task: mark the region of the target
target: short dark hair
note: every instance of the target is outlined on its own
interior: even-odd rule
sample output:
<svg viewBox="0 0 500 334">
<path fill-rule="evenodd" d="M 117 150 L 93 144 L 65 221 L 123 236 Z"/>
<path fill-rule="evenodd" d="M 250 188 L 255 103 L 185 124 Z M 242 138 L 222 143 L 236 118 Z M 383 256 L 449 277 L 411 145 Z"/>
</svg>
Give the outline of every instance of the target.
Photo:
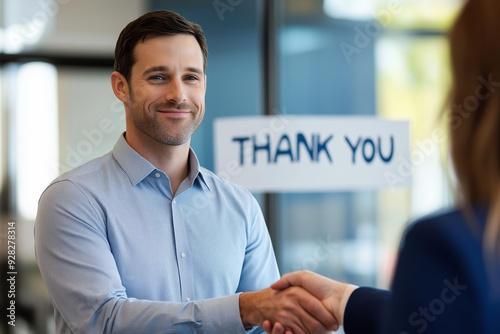
<svg viewBox="0 0 500 334">
<path fill-rule="evenodd" d="M 115 49 L 115 58 L 114 69 L 123 75 L 128 82 L 131 75 L 131 70 L 136 61 L 134 53 L 134 49 L 139 42 L 143 42 L 148 36 L 168 36 L 180 34 L 189 34 L 195 37 L 201 49 L 204 60 L 203 70 L 206 71 L 206 67 L 208 52 L 206 41 L 200 25 L 189 21 L 180 15 L 171 11 L 159 10 L 146 13 L 128 24 L 121 32 L 117 41 Z"/>
</svg>

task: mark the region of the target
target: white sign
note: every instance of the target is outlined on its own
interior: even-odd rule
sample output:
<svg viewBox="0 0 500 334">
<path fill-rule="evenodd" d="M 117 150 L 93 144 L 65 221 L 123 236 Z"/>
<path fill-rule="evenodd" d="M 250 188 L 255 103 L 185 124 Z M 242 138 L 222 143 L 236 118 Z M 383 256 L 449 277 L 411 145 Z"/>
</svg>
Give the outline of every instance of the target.
<svg viewBox="0 0 500 334">
<path fill-rule="evenodd" d="M 215 169 L 219 176 L 253 191 L 271 192 L 292 191 L 305 192 L 343 190 L 370 189 L 381 187 L 409 185 L 409 174 L 401 172 L 401 167 L 407 165 L 409 160 L 409 121 L 384 120 L 374 117 L 354 116 L 258 116 L 256 117 L 236 117 L 216 119 L 214 123 Z"/>
</svg>

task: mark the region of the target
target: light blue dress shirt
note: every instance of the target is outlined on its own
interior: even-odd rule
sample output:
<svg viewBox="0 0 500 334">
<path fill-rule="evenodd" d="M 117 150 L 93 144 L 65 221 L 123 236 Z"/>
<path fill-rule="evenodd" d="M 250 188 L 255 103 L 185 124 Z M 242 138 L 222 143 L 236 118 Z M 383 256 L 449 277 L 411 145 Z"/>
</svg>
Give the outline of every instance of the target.
<svg viewBox="0 0 500 334">
<path fill-rule="evenodd" d="M 223 180 L 201 167 L 193 151 L 189 155 L 190 175 L 182 182 L 174 197 L 167 175 L 155 167 L 131 148 L 122 135 L 110 153 L 62 175 L 51 183 L 41 197 L 35 225 L 35 239 L 37 262 L 55 308 L 56 329 L 58 333 L 210 333 L 226 334 L 245 333 L 239 313 L 239 292 L 259 290 L 267 287 L 280 278 L 268 232 L 258 203 L 247 190 Z"/>
</svg>

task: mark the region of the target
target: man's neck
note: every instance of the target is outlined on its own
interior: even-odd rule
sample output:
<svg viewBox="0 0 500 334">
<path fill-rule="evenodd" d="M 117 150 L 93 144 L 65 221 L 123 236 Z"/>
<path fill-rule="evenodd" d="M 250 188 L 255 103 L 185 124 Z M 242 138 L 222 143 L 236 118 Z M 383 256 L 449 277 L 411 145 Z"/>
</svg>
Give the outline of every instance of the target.
<svg viewBox="0 0 500 334">
<path fill-rule="evenodd" d="M 126 137 L 127 143 L 138 153 L 152 164 L 158 169 L 166 173 L 170 181 L 173 195 L 175 194 L 180 184 L 189 174 L 189 167 L 188 162 L 190 141 L 178 146 L 174 146 L 163 144 L 144 134 L 140 135 L 126 133 Z"/>
</svg>

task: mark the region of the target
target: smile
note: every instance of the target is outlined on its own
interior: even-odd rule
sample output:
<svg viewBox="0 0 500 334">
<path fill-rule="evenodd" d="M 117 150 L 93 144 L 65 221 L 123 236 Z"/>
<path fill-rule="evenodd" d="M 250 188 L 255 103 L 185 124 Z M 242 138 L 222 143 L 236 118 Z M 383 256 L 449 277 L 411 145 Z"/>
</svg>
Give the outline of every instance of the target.
<svg viewBox="0 0 500 334">
<path fill-rule="evenodd" d="M 173 116 L 182 116 L 190 114 L 190 111 L 188 110 L 170 109 L 166 109 L 168 110 L 157 110 L 158 113 L 165 114 Z"/>
</svg>

